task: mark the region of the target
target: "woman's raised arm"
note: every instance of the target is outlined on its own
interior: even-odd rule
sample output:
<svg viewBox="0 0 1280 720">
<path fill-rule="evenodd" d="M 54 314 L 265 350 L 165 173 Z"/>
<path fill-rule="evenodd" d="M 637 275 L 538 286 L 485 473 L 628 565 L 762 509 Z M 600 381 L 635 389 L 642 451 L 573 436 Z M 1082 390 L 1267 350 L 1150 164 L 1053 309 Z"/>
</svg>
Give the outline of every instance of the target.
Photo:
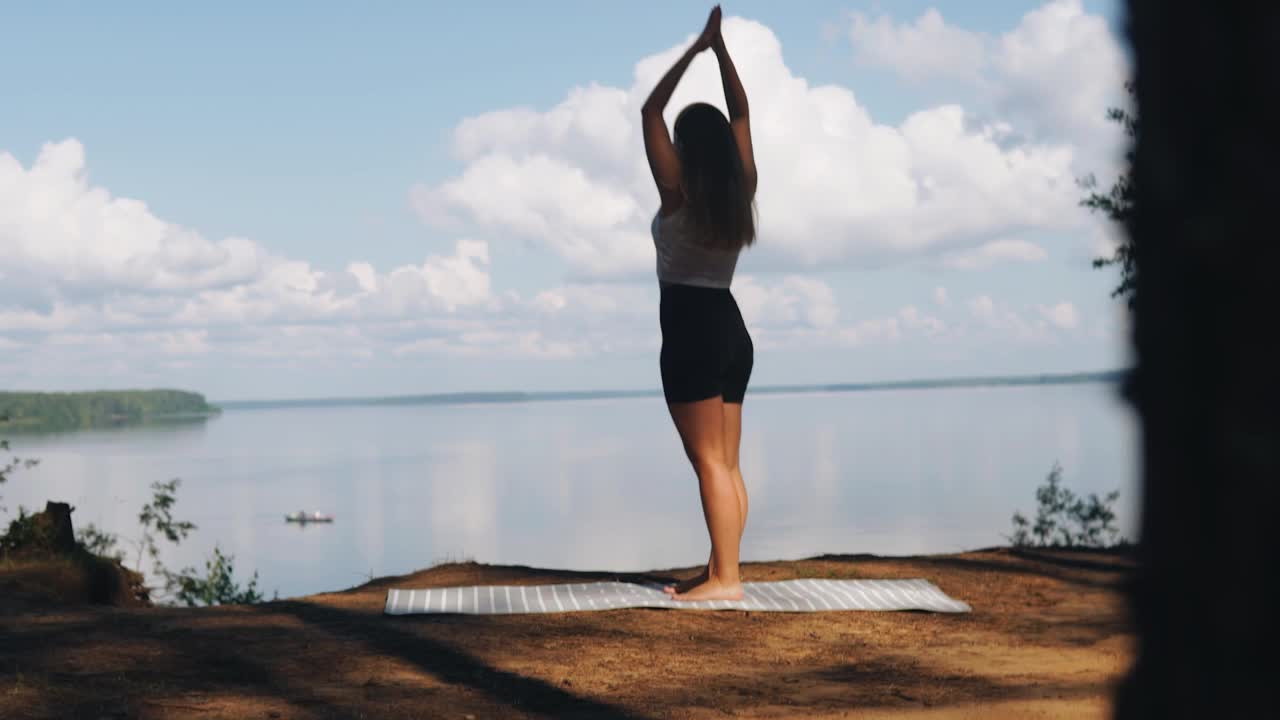
<svg viewBox="0 0 1280 720">
<path fill-rule="evenodd" d="M 663 112 L 676 86 L 693 58 L 700 52 L 710 47 L 719 35 L 720 10 L 718 4 L 713 10 L 702 33 L 658 83 L 642 107 L 642 124 L 646 153 L 662 202 L 663 209 L 673 208 L 680 204 L 681 165 L 663 118 Z"/>
<path fill-rule="evenodd" d="M 743 163 L 744 173 L 747 184 L 753 194 L 757 183 L 757 177 L 750 131 L 748 102 L 747 97 L 721 34 L 717 32 L 712 42 L 712 46 L 718 61 L 730 121 Z"/>
</svg>

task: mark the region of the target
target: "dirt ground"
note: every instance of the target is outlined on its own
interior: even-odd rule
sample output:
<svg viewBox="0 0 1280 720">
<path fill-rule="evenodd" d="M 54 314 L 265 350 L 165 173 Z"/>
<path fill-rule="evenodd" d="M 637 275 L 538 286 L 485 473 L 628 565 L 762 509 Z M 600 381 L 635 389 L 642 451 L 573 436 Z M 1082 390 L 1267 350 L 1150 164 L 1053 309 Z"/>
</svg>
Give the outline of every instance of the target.
<svg viewBox="0 0 1280 720">
<path fill-rule="evenodd" d="M 608 579 L 667 580 L 693 574 L 693 568 L 644 574 L 585 573 L 469 563 L 444 565 L 409 575 L 380 579 L 350 590 L 258 605 L 202 609 L 54 606 L 12 593 L 0 599 L 0 718 L 672 718 L 1107 718 L 1111 687 L 1131 661 L 1132 639 L 1121 594 L 1129 562 L 1117 554 L 1098 552 L 1035 552 L 996 549 L 962 554 L 905 558 L 830 555 L 801 561 L 744 564 L 745 581 L 807 577 L 926 578 L 973 607 L 973 613 L 873 612 L 789 613 L 644 609 L 505 616 L 382 616 L 387 588 L 488 584 L 526 584 Z"/>
</svg>

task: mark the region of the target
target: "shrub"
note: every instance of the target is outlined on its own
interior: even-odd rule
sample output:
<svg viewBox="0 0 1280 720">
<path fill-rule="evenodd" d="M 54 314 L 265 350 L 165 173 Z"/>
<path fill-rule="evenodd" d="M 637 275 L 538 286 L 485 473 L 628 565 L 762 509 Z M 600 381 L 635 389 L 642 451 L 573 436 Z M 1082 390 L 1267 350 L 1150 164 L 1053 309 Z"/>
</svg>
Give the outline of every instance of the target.
<svg viewBox="0 0 1280 720">
<path fill-rule="evenodd" d="M 247 587 L 242 590 L 234 580 L 233 556 L 224 556 L 216 545 L 213 556 L 206 560 L 206 572 L 204 577 L 196 576 L 194 568 L 188 567 L 177 573 L 166 573 L 167 583 L 171 589 L 176 589 L 175 598 L 189 607 L 201 605 L 230 604 L 250 604 L 263 601 L 263 597 L 257 590 L 258 573 L 255 571 Z"/>
<path fill-rule="evenodd" d="M 1101 499 L 1095 493 L 1083 498 L 1061 485 L 1062 468 L 1055 462 L 1043 485 L 1036 489 L 1038 508 L 1034 525 L 1018 511 L 1012 516 L 1013 534 L 1005 537 L 1016 547 L 1073 547 L 1104 548 L 1126 543 L 1114 525 L 1116 517 L 1113 507 L 1119 496 L 1119 491 L 1113 491 Z"/>
</svg>

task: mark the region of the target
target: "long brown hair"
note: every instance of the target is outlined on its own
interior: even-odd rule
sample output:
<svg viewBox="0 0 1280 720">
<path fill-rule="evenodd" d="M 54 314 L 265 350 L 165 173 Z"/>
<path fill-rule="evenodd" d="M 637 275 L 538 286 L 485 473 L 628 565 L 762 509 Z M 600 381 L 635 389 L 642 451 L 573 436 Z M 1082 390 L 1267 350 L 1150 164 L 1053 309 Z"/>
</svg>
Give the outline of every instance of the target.
<svg viewBox="0 0 1280 720">
<path fill-rule="evenodd" d="M 692 103 L 680 112 L 674 124 L 675 146 L 681 161 L 683 187 L 686 195 L 686 211 L 698 236 L 709 246 L 727 250 L 737 250 L 752 244 L 755 238 L 754 194 L 747 186 L 741 155 L 729 121 L 719 109 L 707 103 Z"/>
</svg>

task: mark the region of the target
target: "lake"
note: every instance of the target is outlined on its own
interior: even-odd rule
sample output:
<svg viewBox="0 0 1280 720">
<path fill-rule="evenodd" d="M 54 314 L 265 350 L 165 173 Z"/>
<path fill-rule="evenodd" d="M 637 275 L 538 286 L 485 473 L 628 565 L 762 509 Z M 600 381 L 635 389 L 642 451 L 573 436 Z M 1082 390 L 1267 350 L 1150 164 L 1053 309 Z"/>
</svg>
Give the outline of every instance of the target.
<svg viewBox="0 0 1280 720">
<path fill-rule="evenodd" d="M 17 471 L 0 492 L 11 517 L 19 504 L 42 510 L 46 498 L 71 502 L 77 528 L 87 523 L 133 538 L 153 481 L 182 478 L 174 514 L 199 526 L 182 545 L 165 547 L 162 557 L 170 567 L 198 566 L 216 545 L 233 556 L 241 583 L 256 569 L 265 595 L 286 597 L 351 587 L 373 576 L 406 573 L 448 559 L 575 569 L 630 571 L 701 564 L 710 552 L 696 482 L 660 397 L 537 402 L 232 409 L 203 423 L 11 437 L 16 455 L 41 459 L 37 468 Z M 741 460 L 750 503 L 742 560 L 796 559 L 824 553 L 938 554 L 1003 544 L 1014 510 L 1034 516 L 1035 492 L 1055 462 L 1062 464 L 1064 485 L 1079 493 L 1120 491 L 1118 527 L 1131 538 L 1136 534 L 1138 425 L 1110 382 L 1084 384 L 749 395 L 745 408 Z M 301 509 L 335 514 L 333 525 L 286 525 L 283 514 Z"/>
</svg>

